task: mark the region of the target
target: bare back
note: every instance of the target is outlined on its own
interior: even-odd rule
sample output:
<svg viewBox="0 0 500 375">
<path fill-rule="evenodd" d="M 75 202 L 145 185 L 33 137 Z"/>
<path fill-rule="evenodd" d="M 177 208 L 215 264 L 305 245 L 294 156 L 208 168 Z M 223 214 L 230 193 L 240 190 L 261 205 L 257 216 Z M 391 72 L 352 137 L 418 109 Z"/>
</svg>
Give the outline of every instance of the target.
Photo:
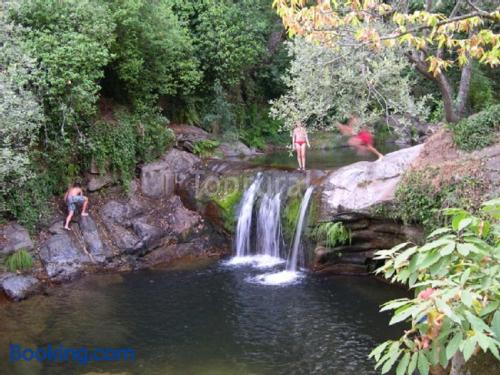
<svg viewBox="0 0 500 375">
<path fill-rule="evenodd" d="M 69 188 L 66 194 L 66 198 L 68 198 L 74 196 L 83 195 L 82 189 L 78 187 L 71 187 L 73 188 Z"/>
</svg>

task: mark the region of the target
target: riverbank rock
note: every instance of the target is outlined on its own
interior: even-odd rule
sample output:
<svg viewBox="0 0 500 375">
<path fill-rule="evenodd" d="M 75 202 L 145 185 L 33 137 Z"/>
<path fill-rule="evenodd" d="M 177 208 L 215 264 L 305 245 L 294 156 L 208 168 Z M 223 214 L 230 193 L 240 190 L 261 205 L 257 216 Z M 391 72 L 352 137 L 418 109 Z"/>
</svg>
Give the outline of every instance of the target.
<svg viewBox="0 0 500 375">
<path fill-rule="evenodd" d="M 27 230 L 23 227 L 15 222 L 12 222 L 0 227 L 0 254 L 5 256 L 10 254 L 20 249 L 32 250 L 34 246 L 29 234 Z"/>
<path fill-rule="evenodd" d="M 89 216 L 82 216 L 79 222 L 79 226 L 87 249 L 93 261 L 100 262 L 104 262 L 108 258 L 112 256 L 112 252 L 103 243 L 100 237 L 95 221 Z"/>
<path fill-rule="evenodd" d="M 380 204 L 393 200 L 397 185 L 405 172 L 419 155 L 422 150 L 423 146 L 420 145 L 404 149 L 385 155 L 383 159 L 375 162 L 359 162 L 339 169 L 330 173 L 324 180 L 322 184 L 321 207 L 321 217 L 330 218 L 342 212 L 361 212 L 366 213 L 372 208 Z"/>
<path fill-rule="evenodd" d="M 114 178 L 109 174 L 105 174 L 107 175 L 92 175 L 90 176 L 88 181 L 87 186 L 88 191 L 93 192 L 101 189 L 109 185 L 110 185 L 114 182 Z"/>
<path fill-rule="evenodd" d="M 11 299 L 17 301 L 27 298 L 30 294 L 34 293 L 40 284 L 39 280 L 34 277 L 29 275 L 24 275 L 8 274 L 0 278 L 0 286 L 3 290 L 6 295 Z"/>
<path fill-rule="evenodd" d="M 222 143 L 217 147 L 216 152 L 221 154 L 225 157 L 246 157 L 256 155 L 256 151 L 250 148 L 244 144 L 240 141 L 230 143 L 226 142 Z"/>
<path fill-rule="evenodd" d="M 91 263 L 92 261 L 89 256 L 76 247 L 69 234 L 58 234 L 50 237 L 40 250 L 39 255 L 41 261 L 47 273 L 48 277 L 60 281 L 72 279 L 80 273 L 85 263 Z"/>
</svg>

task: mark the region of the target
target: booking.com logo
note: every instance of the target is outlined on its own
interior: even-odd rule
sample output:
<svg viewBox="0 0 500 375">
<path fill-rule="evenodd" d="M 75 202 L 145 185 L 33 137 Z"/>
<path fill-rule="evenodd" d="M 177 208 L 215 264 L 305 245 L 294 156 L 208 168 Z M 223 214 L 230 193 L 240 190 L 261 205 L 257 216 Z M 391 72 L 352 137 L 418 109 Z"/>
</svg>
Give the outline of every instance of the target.
<svg viewBox="0 0 500 375">
<path fill-rule="evenodd" d="M 9 358 L 10 362 L 26 361 L 29 362 L 35 360 L 39 362 L 75 362 L 81 365 L 84 365 L 90 362 L 119 361 L 135 361 L 135 350 L 128 348 L 95 348 L 91 349 L 87 348 L 67 348 L 62 345 L 54 346 L 50 344 L 45 347 L 31 348 L 24 348 L 17 344 L 10 344 L 9 353 Z"/>
</svg>

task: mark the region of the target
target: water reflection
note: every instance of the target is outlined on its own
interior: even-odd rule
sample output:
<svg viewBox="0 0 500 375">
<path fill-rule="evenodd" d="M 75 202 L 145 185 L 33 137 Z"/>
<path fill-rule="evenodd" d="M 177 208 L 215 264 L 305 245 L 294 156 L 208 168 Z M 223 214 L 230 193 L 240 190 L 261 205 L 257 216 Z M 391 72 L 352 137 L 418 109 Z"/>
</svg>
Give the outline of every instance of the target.
<svg viewBox="0 0 500 375">
<path fill-rule="evenodd" d="M 338 278 L 326 279 L 307 276 L 296 285 L 270 286 L 249 283 L 245 280 L 262 272 L 251 267 L 230 268 L 216 263 L 202 268 L 138 272 L 125 275 L 96 275 L 52 290 L 50 296 L 38 296 L 20 303 L 0 306 L 0 342 L 2 354 L 0 365 L 0 374 L 87 374 L 104 372 L 134 374 L 334 374 L 374 374 L 371 362 L 365 357 L 375 344 L 389 337 L 396 337 L 401 329 L 387 329 L 387 317 L 378 314 L 378 305 L 384 301 L 402 295 L 401 291 L 365 278 Z M 62 343 L 67 347 L 130 347 L 137 351 L 137 360 L 133 363 L 94 363 L 83 366 L 69 364 L 9 363 L 7 356 L 9 342 L 33 347 Z"/>
</svg>

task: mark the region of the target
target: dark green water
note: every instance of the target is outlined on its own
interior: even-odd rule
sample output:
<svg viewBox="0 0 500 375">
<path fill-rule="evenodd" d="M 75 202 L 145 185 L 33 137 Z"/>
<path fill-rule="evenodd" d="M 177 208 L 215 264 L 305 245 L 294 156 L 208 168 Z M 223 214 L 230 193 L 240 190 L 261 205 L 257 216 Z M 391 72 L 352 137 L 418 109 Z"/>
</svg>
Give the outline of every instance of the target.
<svg viewBox="0 0 500 375">
<path fill-rule="evenodd" d="M 322 169 L 320 170 L 334 169 L 360 161 L 373 161 L 378 158 L 370 153 L 359 153 L 354 148 L 348 147 L 339 147 L 331 149 L 314 149 L 316 148 L 307 149 L 306 158 L 306 165 L 307 169 Z M 251 162 L 257 165 L 267 166 L 279 168 L 298 168 L 295 152 L 291 157 L 289 151 L 282 150 L 270 153 L 252 158 Z M 395 143 L 384 143 L 377 145 L 377 149 L 384 154 L 400 149 Z"/>
<path fill-rule="evenodd" d="M 121 275 L 96 275 L 86 277 L 76 282 L 52 289 L 49 296 L 37 296 L 24 302 L 0 306 L 0 374 L 89 374 L 102 373 L 125 374 L 302 374 L 376 374 L 366 356 L 376 344 L 386 339 L 399 336 L 401 328 L 387 327 L 389 316 L 378 313 L 378 306 L 389 299 L 404 295 L 403 291 L 368 278 L 343 277 L 325 278 L 306 276 L 299 284 L 284 286 L 265 286 L 246 282 L 249 277 L 262 272 L 248 268 L 230 268 L 217 263 L 199 268 L 140 272 Z M 82 366 L 72 364 L 8 363 L 8 343 L 18 343 L 28 348 L 62 343 L 67 347 L 127 347 L 135 349 L 137 357 L 134 363 L 90 364 Z"/>
</svg>

